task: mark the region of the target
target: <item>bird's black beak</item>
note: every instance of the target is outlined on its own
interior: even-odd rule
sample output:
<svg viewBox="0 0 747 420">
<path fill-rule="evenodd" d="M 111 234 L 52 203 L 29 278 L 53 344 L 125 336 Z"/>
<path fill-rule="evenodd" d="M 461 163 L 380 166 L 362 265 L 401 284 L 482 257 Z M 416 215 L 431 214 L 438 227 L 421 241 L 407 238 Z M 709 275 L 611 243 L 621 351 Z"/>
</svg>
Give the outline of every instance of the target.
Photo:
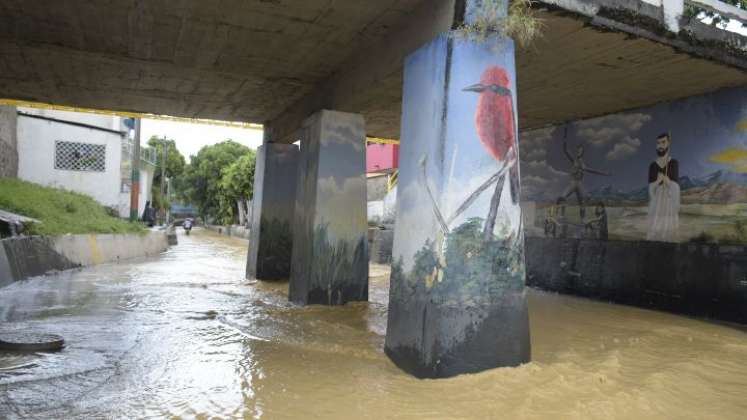
<svg viewBox="0 0 747 420">
<path fill-rule="evenodd" d="M 470 92 L 482 92 L 485 90 L 485 86 L 483 84 L 479 83 L 467 87 L 463 89 L 463 91 Z"/>
</svg>

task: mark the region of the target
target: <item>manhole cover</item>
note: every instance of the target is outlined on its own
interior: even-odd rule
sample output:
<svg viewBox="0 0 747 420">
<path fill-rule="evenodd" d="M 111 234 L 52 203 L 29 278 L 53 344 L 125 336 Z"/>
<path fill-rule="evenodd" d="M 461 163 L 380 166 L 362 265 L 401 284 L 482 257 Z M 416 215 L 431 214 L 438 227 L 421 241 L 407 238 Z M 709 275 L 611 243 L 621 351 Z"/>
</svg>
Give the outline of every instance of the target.
<svg viewBox="0 0 747 420">
<path fill-rule="evenodd" d="M 64 347 L 64 339 L 60 336 L 52 334 L 21 332 L 0 332 L 0 350 L 13 351 L 27 351 L 31 352 L 40 351 L 50 351 L 59 350 Z"/>
</svg>

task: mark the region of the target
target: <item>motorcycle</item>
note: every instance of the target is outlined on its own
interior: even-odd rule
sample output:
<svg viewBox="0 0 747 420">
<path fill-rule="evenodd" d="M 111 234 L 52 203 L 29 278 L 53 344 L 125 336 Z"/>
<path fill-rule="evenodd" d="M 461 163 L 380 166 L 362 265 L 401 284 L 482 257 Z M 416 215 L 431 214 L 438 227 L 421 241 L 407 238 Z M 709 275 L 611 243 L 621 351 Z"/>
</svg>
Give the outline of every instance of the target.
<svg viewBox="0 0 747 420">
<path fill-rule="evenodd" d="M 184 221 L 183 226 L 184 229 L 187 236 L 189 236 L 192 228 L 192 221 L 189 219 L 188 219 Z"/>
</svg>

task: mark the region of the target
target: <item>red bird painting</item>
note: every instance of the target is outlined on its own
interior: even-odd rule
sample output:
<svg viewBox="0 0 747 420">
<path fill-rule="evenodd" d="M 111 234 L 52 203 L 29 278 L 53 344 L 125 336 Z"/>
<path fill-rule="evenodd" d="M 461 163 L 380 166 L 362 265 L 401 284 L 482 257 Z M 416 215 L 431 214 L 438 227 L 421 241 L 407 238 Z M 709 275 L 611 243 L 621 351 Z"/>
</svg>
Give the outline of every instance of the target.
<svg viewBox="0 0 747 420">
<path fill-rule="evenodd" d="M 508 158 L 516 158 L 517 154 L 512 91 L 511 86 L 507 70 L 499 66 L 494 65 L 487 68 L 481 75 L 480 82 L 463 89 L 464 91 L 479 93 L 479 97 L 475 120 L 477 134 L 480 142 L 490 155 L 497 161 L 501 162 Z M 492 200 L 484 231 L 485 240 L 491 240 L 505 179 L 505 175 L 499 178 Z M 518 168 L 514 165 L 509 172 L 512 202 L 516 204 L 518 200 Z"/>
<path fill-rule="evenodd" d="M 478 137 L 484 147 L 496 160 L 501 161 L 505 158 L 506 154 L 515 144 L 515 136 L 513 103 L 509 79 L 506 70 L 498 66 L 490 66 L 483 73 L 478 84 L 467 87 L 464 91 L 479 93 L 479 100 L 475 120 Z"/>
</svg>

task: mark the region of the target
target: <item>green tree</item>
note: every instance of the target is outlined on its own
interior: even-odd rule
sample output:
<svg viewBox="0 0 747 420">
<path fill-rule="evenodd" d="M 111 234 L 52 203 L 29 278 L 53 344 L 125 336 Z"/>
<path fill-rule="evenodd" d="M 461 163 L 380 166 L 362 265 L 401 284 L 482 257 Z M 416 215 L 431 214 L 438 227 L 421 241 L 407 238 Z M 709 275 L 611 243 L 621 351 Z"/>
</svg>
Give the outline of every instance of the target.
<svg viewBox="0 0 747 420">
<path fill-rule="evenodd" d="M 223 223 L 230 223 L 234 221 L 238 213 L 237 204 L 237 200 L 246 200 L 252 198 L 253 192 L 254 175 L 256 156 L 255 151 L 249 150 L 230 165 L 222 169 L 221 176 L 221 185 L 219 201 L 219 212 L 218 216 Z"/>
<path fill-rule="evenodd" d="M 251 153 L 251 149 L 231 140 L 227 140 L 223 142 L 201 148 L 197 155 L 190 157 L 190 163 L 185 170 L 181 182 L 181 196 L 187 201 L 197 206 L 203 218 L 210 216 L 221 217 L 221 206 L 223 171 L 244 155 Z"/>
<path fill-rule="evenodd" d="M 153 136 L 147 141 L 148 147 L 155 149 L 157 153 L 157 162 L 152 187 L 153 206 L 156 208 L 161 208 L 160 197 L 161 174 L 163 163 L 163 150 L 166 145 L 167 148 L 167 157 L 165 167 L 166 178 L 171 179 L 174 186 L 178 185 L 178 180 L 185 170 L 186 162 L 184 156 L 177 150 L 174 139 L 166 139 L 162 137 Z M 170 204 L 167 199 L 163 206 L 168 209 Z"/>
</svg>

